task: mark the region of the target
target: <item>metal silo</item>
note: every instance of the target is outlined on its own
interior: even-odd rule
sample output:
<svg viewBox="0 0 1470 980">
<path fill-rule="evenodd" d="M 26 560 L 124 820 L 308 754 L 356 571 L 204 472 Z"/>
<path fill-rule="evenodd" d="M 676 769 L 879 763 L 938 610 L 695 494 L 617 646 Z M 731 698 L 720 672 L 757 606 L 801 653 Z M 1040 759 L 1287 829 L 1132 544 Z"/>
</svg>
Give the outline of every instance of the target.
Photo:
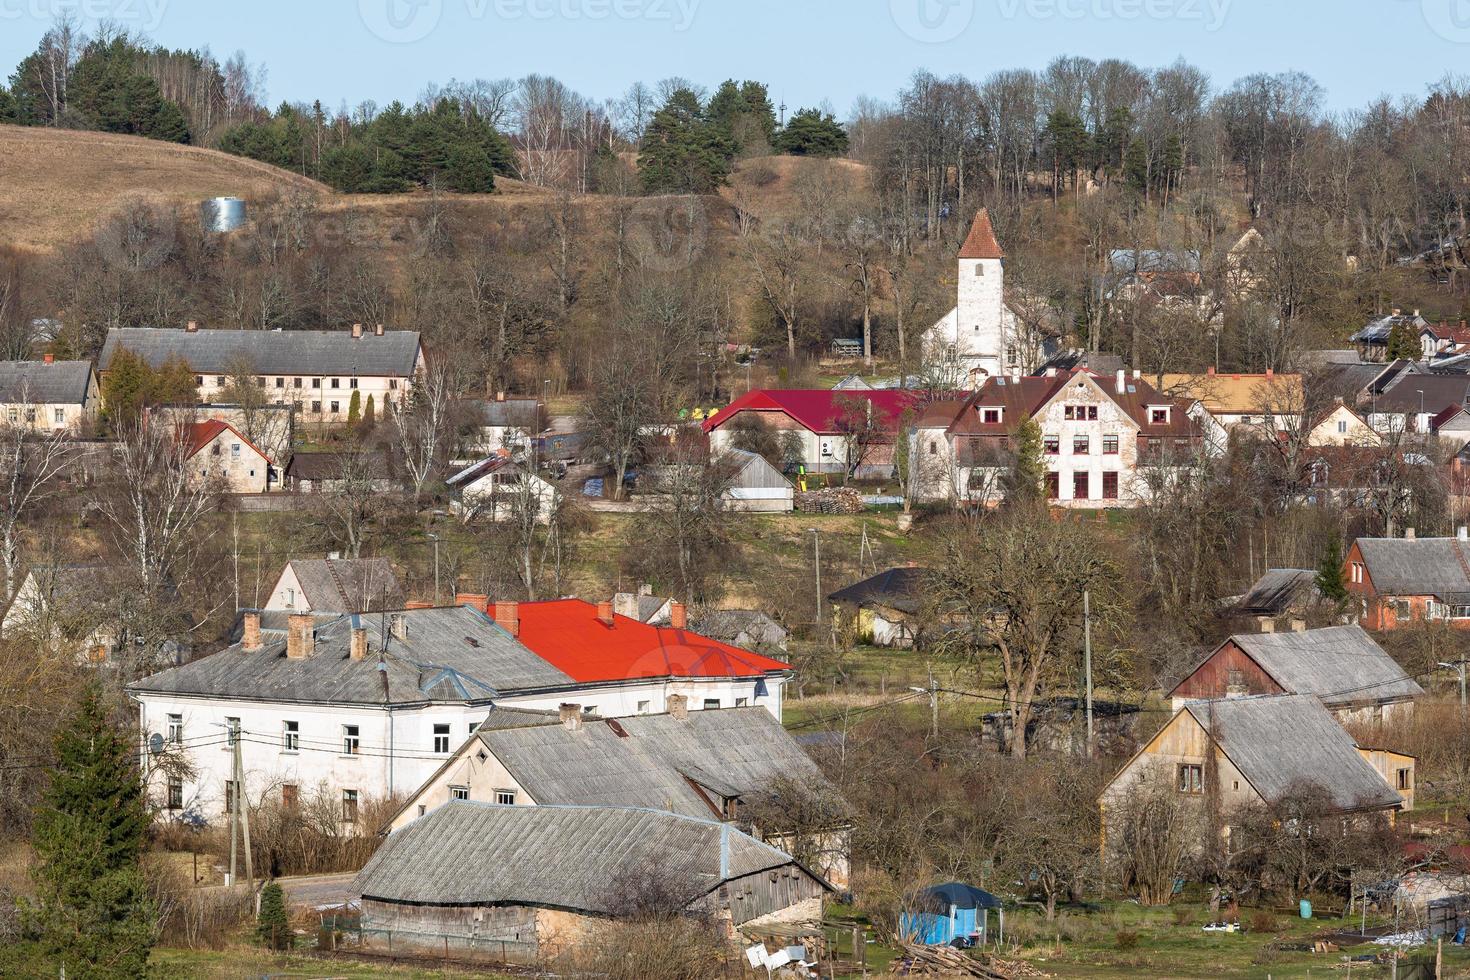
<svg viewBox="0 0 1470 980">
<path fill-rule="evenodd" d="M 200 206 L 201 224 L 206 232 L 219 233 L 231 232 L 245 225 L 248 220 L 247 205 L 244 199 L 233 197 L 219 197 L 204 201 Z"/>
</svg>

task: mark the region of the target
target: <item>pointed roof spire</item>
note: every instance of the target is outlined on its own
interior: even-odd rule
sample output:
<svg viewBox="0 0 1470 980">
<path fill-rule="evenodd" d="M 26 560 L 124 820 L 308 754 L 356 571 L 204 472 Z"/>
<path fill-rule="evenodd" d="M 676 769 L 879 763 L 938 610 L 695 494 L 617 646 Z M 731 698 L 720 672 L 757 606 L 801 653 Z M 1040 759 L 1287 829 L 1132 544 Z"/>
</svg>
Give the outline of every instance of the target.
<svg viewBox="0 0 1470 980">
<path fill-rule="evenodd" d="M 959 253 L 959 259 L 1002 259 L 1004 254 L 995 236 L 994 230 L 987 209 L 982 208 L 976 215 L 970 231 Z"/>
</svg>

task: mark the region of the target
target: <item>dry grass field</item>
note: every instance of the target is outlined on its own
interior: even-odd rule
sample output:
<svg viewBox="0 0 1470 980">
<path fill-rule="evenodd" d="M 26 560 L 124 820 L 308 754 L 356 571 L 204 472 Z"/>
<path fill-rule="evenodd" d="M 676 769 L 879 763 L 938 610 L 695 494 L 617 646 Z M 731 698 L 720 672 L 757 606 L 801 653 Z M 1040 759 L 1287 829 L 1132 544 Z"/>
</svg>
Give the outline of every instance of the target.
<svg viewBox="0 0 1470 980">
<path fill-rule="evenodd" d="M 189 207 L 214 196 L 262 197 L 296 189 L 321 196 L 332 193 L 327 187 L 309 179 L 258 162 L 210 150 L 121 135 L 0 125 L 0 242 L 44 252 L 86 235 L 123 200 L 140 196 L 166 206 Z"/>
</svg>

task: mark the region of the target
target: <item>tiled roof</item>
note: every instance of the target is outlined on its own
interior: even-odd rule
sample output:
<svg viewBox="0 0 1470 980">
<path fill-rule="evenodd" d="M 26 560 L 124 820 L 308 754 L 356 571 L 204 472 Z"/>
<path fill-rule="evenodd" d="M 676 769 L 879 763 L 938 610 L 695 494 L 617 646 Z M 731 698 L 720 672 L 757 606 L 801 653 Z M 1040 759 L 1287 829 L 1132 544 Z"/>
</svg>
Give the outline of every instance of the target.
<svg viewBox="0 0 1470 980">
<path fill-rule="evenodd" d="M 989 214 L 987 209 L 983 208 L 976 214 L 971 228 L 960 250 L 958 258 L 970 260 L 1002 259 L 1004 254 L 996 238 Z"/>
<path fill-rule="evenodd" d="M 743 411 L 771 411 L 784 413 L 810 431 L 821 434 L 835 434 L 839 432 L 837 420 L 854 411 L 865 411 L 870 404 L 876 429 L 892 433 L 897 433 L 900 418 L 904 411 L 919 404 L 923 398 L 922 393 L 903 390 L 837 391 L 826 389 L 769 389 L 748 392 L 702 423 L 704 431 L 708 433 L 721 426 Z"/>
<path fill-rule="evenodd" d="M 55 361 L 49 364 L 42 361 L 0 361 L 0 403 L 67 404 L 80 404 L 84 401 L 92 373 L 92 364 L 88 361 Z"/>
<path fill-rule="evenodd" d="M 919 424 L 932 428 L 950 417 L 947 430 L 952 435 L 1004 435 L 1013 430 L 1022 418 L 1033 416 L 1073 382 L 1087 377 L 1130 418 L 1139 426 L 1139 436 L 1158 438 L 1194 438 L 1200 435 L 1198 425 L 1188 417 L 1187 403 L 1160 393 L 1141 378 L 1125 377 L 1122 394 L 1118 392 L 1115 378 L 1104 377 L 1080 369 L 1048 377 L 990 378 L 965 403 L 937 402 L 927 408 Z M 1168 423 L 1155 424 L 1148 409 L 1158 406 L 1171 406 Z M 985 423 L 983 409 L 1002 408 L 1000 422 Z"/>
<path fill-rule="evenodd" d="M 217 438 L 225 432 L 233 433 L 243 444 L 248 446 L 264 459 L 271 463 L 270 458 L 259 448 L 230 424 L 217 418 L 205 421 L 186 423 L 181 427 L 180 438 L 185 446 L 185 458 L 192 457 L 204 449 Z"/>
<path fill-rule="evenodd" d="M 388 331 L 377 337 L 371 330 L 355 340 L 348 330 L 310 330 L 284 331 L 153 328 L 114 328 L 109 331 L 98 361 L 99 369 L 105 372 L 119 349 L 127 349 L 157 369 L 171 359 L 182 359 L 193 371 L 205 374 L 227 375 L 243 365 L 256 375 L 312 375 L 409 377 L 413 373 L 420 348 L 418 331 Z"/>
</svg>

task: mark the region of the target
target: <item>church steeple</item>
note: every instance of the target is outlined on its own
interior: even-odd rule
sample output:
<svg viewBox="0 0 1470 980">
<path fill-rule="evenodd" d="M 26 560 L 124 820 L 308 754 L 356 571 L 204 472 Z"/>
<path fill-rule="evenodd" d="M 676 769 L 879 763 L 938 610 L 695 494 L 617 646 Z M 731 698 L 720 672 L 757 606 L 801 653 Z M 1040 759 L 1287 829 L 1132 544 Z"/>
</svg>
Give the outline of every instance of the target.
<svg viewBox="0 0 1470 980">
<path fill-rule="evenodd" d="M 999 260 L 1004 258 L 1004 254 L 996 238 L 987 209 L 982 208 L 976 215 L 969 233 L 959 252 L 959 258 L 963 260 Z"/>
</svg>

